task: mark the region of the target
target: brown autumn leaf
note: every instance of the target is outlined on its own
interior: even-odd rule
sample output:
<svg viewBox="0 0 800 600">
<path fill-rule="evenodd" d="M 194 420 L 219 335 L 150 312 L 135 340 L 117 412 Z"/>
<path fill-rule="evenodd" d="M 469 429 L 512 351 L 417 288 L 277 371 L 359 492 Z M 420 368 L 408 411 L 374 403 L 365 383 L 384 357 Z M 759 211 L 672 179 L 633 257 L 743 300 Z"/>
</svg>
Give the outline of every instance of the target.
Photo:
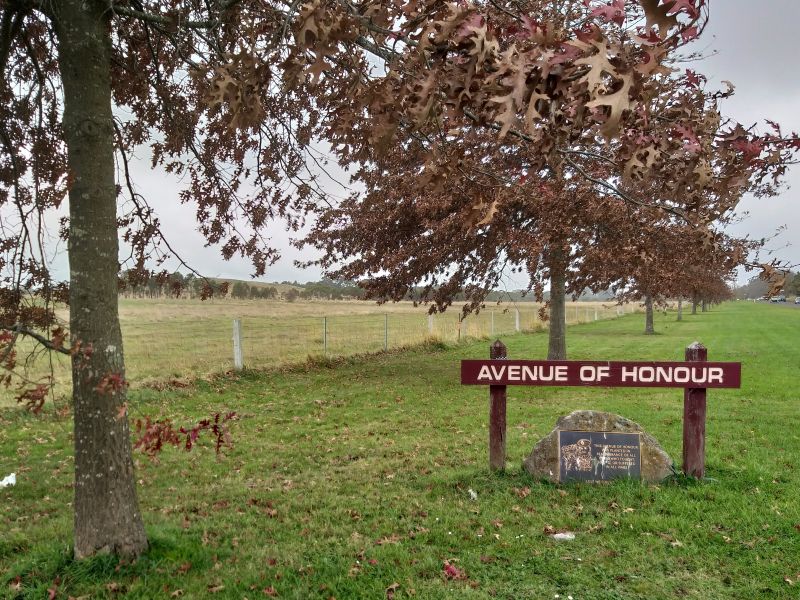
<svg viewBox="0 0 800 600">
<path fill-rule="evenodd" d="M 631 101 L 629 95 L 632 84 L 632 77 L 630 74 L 618 75 L 622 81 L 622 86 L 616 91 L 610 94 L 597 95 L 594 100 L 586 103 L 586 108 L 603 107 L 607 107 L 609 112 L 605 121 L 601 127 L 601 131 L 606 138 L 612 138 L 617 134 L 624 113 L 631 108 Z"/>
<path fill-rule="evenodd" d="M 574 65 L 589 66 L 589 70 L 584 75 L 580 77 L 578 81 L 587 84 L 589 92 L 593 94 L 596 89 L 603 84 L 607 78 L 606 75 L 610 75 L 616 77 L 616 68 L 608 61 L 608 48 L 607 41 L 604 39 L 599 41 L 593 41 L 592 43 L 597 52 L 588 56 L 574 61 Z"/>
<path fill-rule="evenodd" d="M 395 596 L 395 592 L 400 588 L 400 583 L 394 582 L 388 586 L 385 591 L 386 599 L 389 600 L 393 600 Z"/>
<path fill-rule="evenodd" d="M 485 216 L 478 222 L 474 225 L 477 227 L 488 224 L 492 221 L 497 211 L 498 200 L 494 200 L 489 207 L 487 212 Z"/>
<path fill-rule="evenodd" d="M 402 538 L 396 533 L 394 533 L 389 536 L 384 537 L 379 539 L 375 541 L 375 545 L 399 544 Z"/>
<path fill-rule="evenodd" d="M 519 497 L 524 499 L 525 498 L 529 496 L 531 492 L 531 488 L 526 486 L 527 487 L 519 488 L 513 488 L 513 492 Z"/>
<path fill-rule="evenodd" d="M 646 28 L 649 32 L 655 25 L 658 29 L 659 38 L 665 39 L 670 29 L 678 24 L 677 15 L 668 15 L 673 3 L 666 3 L 660 6 L 660 0 L 639 0 L 646 15 Z"/>
<path fill-rule="evenodd" d="M 192 563 L 187 561 L 179 566 L 177 570 L 177 573 L 182 575 L 185 574 L 191 569 Z"/>
<path fill-rule="evenodd" d="M 210 593 L 217 593 L 225 589 L 225 585 L 220 583 L 218 584 L 208 584 L 207 587 L 207 591 Z"/>
</svg>

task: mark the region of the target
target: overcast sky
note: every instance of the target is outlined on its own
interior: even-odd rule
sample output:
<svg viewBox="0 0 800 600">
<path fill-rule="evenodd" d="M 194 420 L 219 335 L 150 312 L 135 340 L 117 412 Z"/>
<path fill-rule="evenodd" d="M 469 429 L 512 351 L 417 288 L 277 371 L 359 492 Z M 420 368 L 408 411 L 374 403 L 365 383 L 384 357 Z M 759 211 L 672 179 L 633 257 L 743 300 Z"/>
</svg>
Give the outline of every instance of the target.
<svg viewBox="0 0 800 600">
<path fill-rule="evenodd" d="M 779 122 L 785 131 L 800 130 L 800 79 L 797 67 L 790 66 L 796 61 L 797 26 L 800 21 L 800 0 L 711 0 L 711 17 L 709 26 L 696 46 L 708 55 L 703 61 L 688 66 L 710 77 L 710 83 L 719 86 L 722 80 L 732 81 L 736 88 L 736 96 L 722 102 L 721 111 L 748 126 L 767 118 Z M 217 248 L 205 248 L 202 236 L 197 232 L 193 207 L 177 203 L 179 184 L 173 177 L 149 171 L 149 157 L 143 156 L 134 166 L 135 178 L 139 189 L 156 209 L 172 244 L 196 268 L 207 276 L 249 279 L 252 270 L 246 260 L 223 261 Z M 800 264 L 800 227 L 794 224 L 800 223 L 800 164 L 791 171 L 787 180 L 789 187 L 780 197 L 762 200 L 747 198 L 740 205 L 739 212 L 749 211 L 749 216 L 731 230 L 738 235 L 748 234 L 756 238 L 772 236 L 779 227 L 786 225 L 789 229 L 770 246 L 778 249 L 776 256 L 795 264 Z M 283 257 L 262 279 L 269 281 L 306 281 L 320 279 L 319 270 L 300 270 L 294 266 L 294 260 L 310 256 L 302 255 L 289 244 L 289 234 L 278 224 L 270 230 L 273 243 L 283 250 Z M 56 271 L 67 277 L 65 258 L 62 254 L 56 261 Z M 523 282 L 509 282 L 508 287 L 518 287 Z"/>
<path fill-rule="evenodd" d="M 746 126 L 768 118 L 781 124 L 785 132 L 800 131 L 800 79 L 797 66 L 797 26 L 800 21 L 800 0 L 712 0 L 710 23 L 699 45 L 718 52 L 698 64 L 697 70 L 713 78 L 714 83 L 729 79 L 736 87 L 736 94 L 721 106 L 723 114 L 733 117 Z M 739 205 L 739 212 L 748 211 L 750 216 L 730 230 L 738 235 L 749 234 L 754 238 L 769 237 L 784 224 L 788 228 L 769 247 L 777 250 L 774 256 L 796 265 L 800 263 L 800 165 L 792 167 L 786 179 L 788 185 L 778 197 L 766 199 L 745 198 Z"/>
</svg>

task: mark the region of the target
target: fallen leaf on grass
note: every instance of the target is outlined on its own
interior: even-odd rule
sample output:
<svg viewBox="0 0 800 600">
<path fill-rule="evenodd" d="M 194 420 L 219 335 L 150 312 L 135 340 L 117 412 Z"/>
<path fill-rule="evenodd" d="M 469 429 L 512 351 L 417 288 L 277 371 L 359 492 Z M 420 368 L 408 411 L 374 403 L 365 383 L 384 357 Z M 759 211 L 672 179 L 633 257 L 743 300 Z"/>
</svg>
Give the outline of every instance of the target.
<svg viewBox="0 0 800 600">
<path fill-rule="evenodd" d="M 181 597 L 184 593 L 185 592 L 181 589 L 177 589 L 171 593 L 170 596 L 170 597 L 174 598 Z"/>
<path fill-rule="evenodd" d="M 277 591 L 274 587 L 270 586 L 263 589 L 262 593 L 267 596 L 273 597 L 277 596 Z"/>
<path fill-rule="evenodd" d="M 445 561 L 443 567 L 443 574 L 446 580 L 463 580 L 467 578 L 467 576 L 465 572 L 449 562 L 450 561 Z"/>
<path fill-rule="evenodd" d="M 190 570 L 192 565 L 191 562 L 185 562 L 178 567 L 177 572 L 179 574 L 185 574 Z"/>
<path fill-rule="evenodd" d="M 61 582 L 60 577 L 56 577 L 51 588 L 48 588 L 47 592 L 48 594 L 48 600 L 54 600 L 57 595 L 58 588 Z"/>
<path fill-rule="evenodd" d="M 221 591 L 225 588 L 224 584 L 209 584 L 207 587 L 207 591 L 210 593 L 217 593 Z"/>
<path fill-rule="evenodd" d="M 398 534 L 394 533 L 389 536 L 381 538 L 375 541 L 375 545 L 397 544 L 401 541 L 401 537 Z"/>
<path fill-rule="evenodd" d="M 393 600 L 395 595 L 395 591 L 400 588 L 400 583 L 394 582 L 386 588 L 385 592 L 387 600 Z"/>
<path fill-rule="evenodd" d="M 513 492 L 519 497 L 524 499 L 525 498 L 530 495 L 531 491 L 531 487 L 524 487 L 522 488 L 513 488 Z"/>
</svg>

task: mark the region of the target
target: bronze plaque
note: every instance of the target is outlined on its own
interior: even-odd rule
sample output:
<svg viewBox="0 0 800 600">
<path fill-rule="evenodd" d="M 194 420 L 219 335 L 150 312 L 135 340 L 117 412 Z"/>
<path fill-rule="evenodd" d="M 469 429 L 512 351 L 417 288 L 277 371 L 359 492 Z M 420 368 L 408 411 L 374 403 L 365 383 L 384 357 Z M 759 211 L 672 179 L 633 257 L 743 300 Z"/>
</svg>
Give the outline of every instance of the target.
<svg viewBox="0 0 800 600">
<path fill-rule="evenodd" d="M 641 441 L 639 433 L 628 433 L 593 431 L 559 431 L 558 441 L 559 451 L 559 481 L 606 481 L 618 478 L 640 479 L 641 457 Z"/>
</svg>

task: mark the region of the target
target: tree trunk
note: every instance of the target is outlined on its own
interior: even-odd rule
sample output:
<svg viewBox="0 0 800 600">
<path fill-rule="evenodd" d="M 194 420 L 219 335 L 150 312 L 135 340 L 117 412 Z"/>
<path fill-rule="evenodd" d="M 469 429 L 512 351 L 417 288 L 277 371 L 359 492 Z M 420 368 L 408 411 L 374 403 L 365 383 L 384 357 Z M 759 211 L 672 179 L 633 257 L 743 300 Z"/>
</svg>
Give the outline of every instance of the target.
<svg viewBox="0 0 800 600">
<path fill-rule="evenodd" d="M 645 309 L 646 315 L 645 334 L 650 335 L 655 334 L 654 327 L 654 319 L 653 300 L 651 295 L 647 294 L 645 297 Z"/>
<path fill-rule="evenodd" d="M 706 300 L 704 299 L 701 304 L 701 311 L 703 312 L 707 312 L 708 308 L 708 305 Z"/>
<path fill-rule="evenodd" d="M 691 314 L 696 316 L 697 312 L 697 308 L 699 300 L 695 295 L 692 299 L 692 307 Z"/>
<path fill-rule="evenodd" d="M 139 555 L 148 546 L 136 495 L 129 427 L 124 405 L 126 399 L 122 342 L 118 314 L 118 250 L 113 127 L 111 110 L 109 13 L 107 4 L 90 0 L 62 0 L 53 5 L 64 98 L 63 124 L 72 183 L 69 192 L 70 223 L 69 238 L 71 342 L 82 344 L 72 361 L 75 461 L 74 532 L 74 553 L 77 558 L 108 552 L 129 556 Z"/>
<path fill-rule="evenodd" d="M 683 311 L 683 307 L 682 298 L 678 298 L 677 315 L 677 321 L 682 321 Z"/>
<path fill-rule="evenodd" d="M 550 292 L 549 331 L 548 360 L 563 360 L 567 359 L 566 340 L 566 309 L 565 305 L 566 295 L 566 261 L 562 251 L 552 252 L 549 266 L 551 283 Z"/>
</svg>

